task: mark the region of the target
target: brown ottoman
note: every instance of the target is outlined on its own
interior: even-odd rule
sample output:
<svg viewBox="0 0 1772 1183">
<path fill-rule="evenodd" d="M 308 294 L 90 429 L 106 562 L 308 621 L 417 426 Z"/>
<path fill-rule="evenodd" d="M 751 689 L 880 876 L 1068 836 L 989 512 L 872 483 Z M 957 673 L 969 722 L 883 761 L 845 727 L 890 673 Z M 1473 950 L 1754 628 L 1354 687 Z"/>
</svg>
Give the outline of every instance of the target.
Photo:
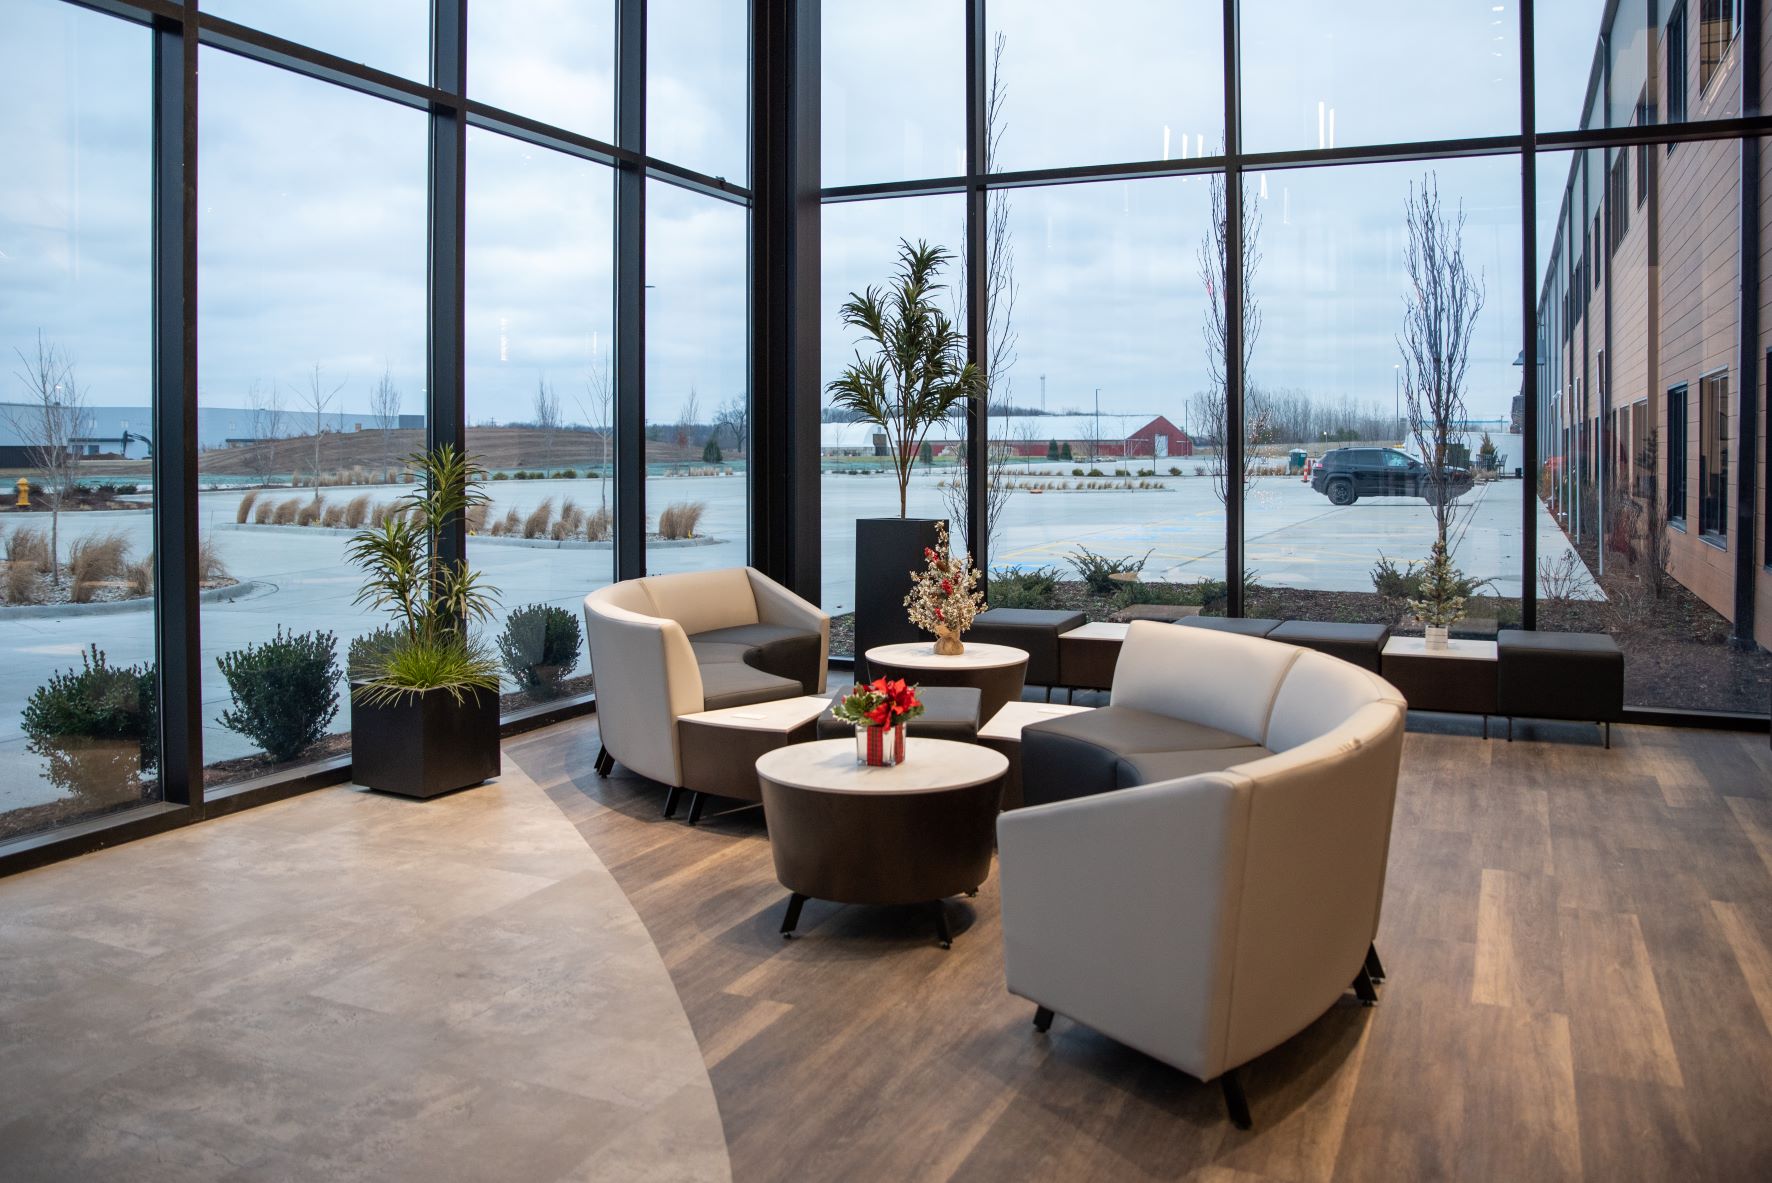
<svg viewBox="0 0 1772 1183">
<path fill-rule="evenodd" d="M 925 707 L 925 713 L 907 723 L 907 737 L 932 738 L 971 743 L 975 741 L 981 724 L 980 707 L 982 696 L 980 690 L 970 687 L 926 687 L 918 690 Z M 816 738 L 821 740 L 853 737 L 854 725 L 838 720 L 828 707 L 816 720 Z M 832 704 L 845 695 L 846 691 L 833 697 Z"/>
<path fill-rule="evenodd" d="M 1287 620 L 1267 634 L 1268 639 L 1313 649 L 1359 666 L 1375 673 L 1380 673 L 1382 651 L 1390 633 L 1389 625 L 1375 624 Z"/>
<path fill-rule="evenodd" d="M 1029 654 L 1024 683 L 1045 687 L 1060 685 L 1059 636 L 1083 625 L 1087 620 L 1083 613 L 1058 610 L 992 608 L 978 615 L 963 639 L 968 642 L 1006 645 L 1021 649 Z"/>
<path fill-rule="evenodd" d="M 1241 618 L 1194 616 L 1177 621 L 1178 626 L 1203 628 L 1245 636 L 1264 638 L 1280 625 L 1280 620 L 1264 618 Z"/>
<path fill-rule="evenodd" d="M 1614 640 L 1605 634 L 1544 632 L 1508 629 L 1497 632 L 1497 713 L 1509 718 L 1509 739 L 1514 717 L 1595 722 L 1603 727 L 1608 748 L 1611 723 L 1623 718 L 1624 656 Z"/>
</svg>

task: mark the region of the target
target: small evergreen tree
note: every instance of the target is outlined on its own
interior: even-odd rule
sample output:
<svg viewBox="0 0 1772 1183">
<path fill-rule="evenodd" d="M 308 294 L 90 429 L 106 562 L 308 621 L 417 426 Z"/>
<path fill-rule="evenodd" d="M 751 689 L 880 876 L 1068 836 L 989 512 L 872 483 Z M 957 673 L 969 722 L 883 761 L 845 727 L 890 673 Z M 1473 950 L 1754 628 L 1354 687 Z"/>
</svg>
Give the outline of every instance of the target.
<svg viewBox="0 0 1772 1183">
<path fill-rule="evenodd" d="M 1421 574 L 1419 599 L 1409 599 L 1409 607 L 1419 621 L 1426 626 L 1449 627 L 1464 617 L 1465 591 L 1469 585 L 1452 561 L 1445 541 L 1434 542 L 1429 560 Z"/>
<path fill-rule="evenodd" d="M 928 441 L 924 441 L 921 446 L 919 454 L 919 458 L 921 462 L 927 465 L 933 463 L 933 450 L 931 445 Z"/>
<path fill-rule="evenodd" d="M 1057 461 L 1062 458 L 1059 445 L 1055 438 L 1048 441 L 1047 459 L 1050 461 Z"/>
<path fill-rule="evenodd" d="M 1065 461 L 1070 461 L 1074 460 L 1072 446 L 1069 442 L 1065 442 L 1062 446 L 1061 451 L 1061 459 Z"/>
<path fill-rule="evenodd" d="M 723 455 L 717 439 L 712 435 L 710 435 L 703 450 L 702 458 L 705 464 L 720 464 L 723 460 Z"/>
</svg>

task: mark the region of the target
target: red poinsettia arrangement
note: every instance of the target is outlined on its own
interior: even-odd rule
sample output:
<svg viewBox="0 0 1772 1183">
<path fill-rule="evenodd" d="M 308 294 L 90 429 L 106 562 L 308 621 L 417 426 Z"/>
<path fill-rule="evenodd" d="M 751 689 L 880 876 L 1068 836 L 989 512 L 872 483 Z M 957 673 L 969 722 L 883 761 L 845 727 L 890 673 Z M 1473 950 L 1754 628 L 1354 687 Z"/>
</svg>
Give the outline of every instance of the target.
<svg viewBox="0 0 1772 1183">
<path fill-rule="evenodd" d="M 894 727 L 921 715 L 925 708 L 917 693 L 918 688 L 901 679 L 878 678 L 867 684 L 858 684 L 833 707 L 832 712 L 836 718 L 858 727 Z"/>
</svg>

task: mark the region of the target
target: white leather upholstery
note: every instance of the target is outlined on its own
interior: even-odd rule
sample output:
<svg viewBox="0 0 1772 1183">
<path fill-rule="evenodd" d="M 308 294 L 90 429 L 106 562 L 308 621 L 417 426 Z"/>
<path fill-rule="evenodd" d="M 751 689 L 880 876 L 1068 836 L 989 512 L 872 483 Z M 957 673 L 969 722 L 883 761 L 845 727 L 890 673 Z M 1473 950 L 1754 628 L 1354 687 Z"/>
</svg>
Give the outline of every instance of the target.
<svg viewBox="0 0 1772 1183">
<path fill-rule="evenodd" d="M 820 671 L 828 658 L 829 618 L 821 610 L 749 567 L 642 578 L 591 591 L 584 601 L 587 637 L 595 680 L 600 737 L 611 755 L 628 768 L 673 787 L 684 784 L 676 718 L 704 710 L 704 685 L 688 634 L 718 628 L 767 623 L 790 625 L 822 636 Z"/>
<path fill-rule="evenodd" d="M 1377 931 L 1407 704 L 1388 682 L 1338 659 L 1265 640 L 1157 624 L 1133 624 L 1116 672 L 1113 701 L 1128 693 L 1137 706 L 1247 735 L 1273 752 L 1234 767 L 1005 813 L 997 825 L 1008 989 L 1208 1081 L 1283 1042 L 1322 1014 L 1351 984 Z"/>
</svg>

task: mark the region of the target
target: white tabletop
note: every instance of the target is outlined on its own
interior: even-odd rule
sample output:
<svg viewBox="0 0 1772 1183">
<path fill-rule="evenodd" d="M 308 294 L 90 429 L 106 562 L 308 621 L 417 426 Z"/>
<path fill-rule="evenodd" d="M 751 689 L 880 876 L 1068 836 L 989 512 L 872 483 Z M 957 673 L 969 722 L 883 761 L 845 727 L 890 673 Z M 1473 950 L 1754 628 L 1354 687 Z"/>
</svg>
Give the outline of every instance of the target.
<svg viewBox="0 0 1772 1183">
<path fill-rule="evenodd" d="M 1089 622 L 1060 635 L 1060 639 L 1107 641 L 1124 641 L 1127 637 L 1129 624 L 1122 622 L 1103 622 Z"/>
<path fill-rule="evenodd" d="M 1049 719 L 1089 711 L 1093 707 L 1026 701 L 1013 701 L 1001 708 L 978 732 L 978 739 L 995 739 L 1019 742 L 1023 727 Z"/>
<path fill-rule="evenodd" d="M 716 727 L 765 731 L 789 732 L 815 719 L 831 705 L 831 700 L 821 696 L 802 696 L 769 702 L 680 715 L 678 720 Z"/>
<path fill-rule="evenodd" d="M 1498 642 L 1469 639 L 1450 639 L 1446 649 L 1427 649 L 1425 638 L 1392 635 L 1387 641 L 1382 652 L 1384 656 L 1401 656 L 1413 658 L 1433 658 L 1484 661 L 1498 661 Z"/>
<path fill-rule="evenodd" d="M 933 640 L 871 647 L 864 656 L 870 664 L 879 663 L 889 668 L 910 669 L 987 669 L 1007 667 L 1025 663 L 1028 658 L 1028 652 L 1015 647 L 984 643 L 964 642 L 964 651 L 958 655 L 939 655 L 935 653 L 935 642 Z"/>
<path fill-rule="evenodd" d="M 907 739 L 907 760 L 889 768 L 858 763 L 854 738 L 828 740 L 792 745 L 765 754 L 757 760 L 757 774 L 775 783 L 821 792 L 903 794 L 964 788 L 990 781 L 1007 773 L 1007 759 L 1000 753 L 978 745 L 915 736 L 913 719 Z"/>
</svg>

